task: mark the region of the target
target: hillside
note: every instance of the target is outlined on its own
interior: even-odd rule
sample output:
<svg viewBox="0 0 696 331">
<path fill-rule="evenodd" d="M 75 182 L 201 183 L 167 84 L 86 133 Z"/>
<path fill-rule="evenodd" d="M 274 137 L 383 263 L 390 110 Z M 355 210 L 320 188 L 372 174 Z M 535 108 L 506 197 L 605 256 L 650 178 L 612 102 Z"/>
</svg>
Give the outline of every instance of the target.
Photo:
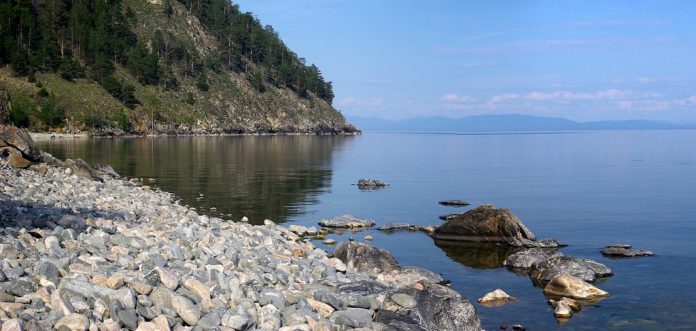
<svg viewBox="0 0 696 331">
<path fill-rule="evenodd" d="M 324 79 L 319 69 L 288 49 L 271 26 L 263 26 L 257 19 L 225 0 L 135 0 L 82 2 L 63 0 L 49 0 L 37 2 L 0 2 L 0 21 L 11 23 L 0 25 L 0 90 L 7 90 L 12 98 L 12 122 L 36 131 L 91 132 L 106 134 L 135 133 L 331 133 L 336 134 L 356 131 L 332 105 L 333 91 L 332 84 Z"/>
<path fill-rule="evenodd" d="M 434 117 L 423 117 L 399 120 L 390 120 L 375 118 L 351 117 L 350 121 L 366 131 L 432 132 L 532 132 L 555 131 L 595 130 L 632 130 L 655 129 L 696 129 L 696 124 L 679 124 L 664 122 L 640 120 L 600 121 L 579 122 L 561 118 L 532 116 L 517 114 L 501 114 L 499 115 L 483 115 L 458 118 Z"/>
</svg>

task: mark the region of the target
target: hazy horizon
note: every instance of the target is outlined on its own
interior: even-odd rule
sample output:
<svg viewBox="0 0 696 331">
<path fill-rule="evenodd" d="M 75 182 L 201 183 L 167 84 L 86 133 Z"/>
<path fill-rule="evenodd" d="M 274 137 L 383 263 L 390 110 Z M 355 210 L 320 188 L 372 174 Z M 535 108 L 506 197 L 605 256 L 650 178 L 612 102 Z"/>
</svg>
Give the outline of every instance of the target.
<svg viewBox="0 0 696 331">
<path fill-rule="evenodd" d="M 637 119 L 696 123 L 696 62 L 691 56 L 696 48 L 691 32 L 696 26 L 690 15 L 696 8 L 696 3 L 685 1 L 553 1 L 524 1 L 461 2 L 452 0 L 429 3 L 410 1 L 341 1 L 307 0 L 284 2 L 265 0 L 236 0 L 242 10 L 253 12 L 263 23 L 272 25 L 291 49 L 319 67 L 327 79 L 333 81 L 336 95 L 334 105 L 348 116 L 373 116 L 389 119 L 435 116 L 462 117 L 474 115 L 510 113 L 566 118 L 578 121 Z"/>
</svg>

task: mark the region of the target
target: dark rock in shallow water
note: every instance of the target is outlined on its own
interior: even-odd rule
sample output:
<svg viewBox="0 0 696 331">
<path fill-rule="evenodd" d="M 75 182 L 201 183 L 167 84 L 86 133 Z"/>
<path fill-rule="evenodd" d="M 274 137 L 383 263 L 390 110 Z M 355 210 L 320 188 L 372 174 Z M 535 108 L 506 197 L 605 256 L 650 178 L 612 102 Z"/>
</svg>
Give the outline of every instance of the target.
<svg viewBox="0 0 696 331">
<path fill-rule="evenodd" d="M 632 257 L 649 256 L 653 256 L 654 254 L 652 251 L 640 249 L 634 249 L 629 245 L 619 244 L 615 244 L 617 245 L 612 245 L 608 246 L 601 250 L 601 252 L 604 256 L 611 257 Z"/>
<path fill-rule="evenodd" d="M 563 254 L 559 252 L 554 249 L 542 248 L 529 248 L 518 252 L 514 253 L 506 258 L 502 264 L 506 266 L 512 268 L 531 268 L 535 264 L 550 258 L 554 257 L 563 256 Z"/>
<path fill-rule="evenodd" d="M 383 188 L 389 185 L 387 183 L 377 179 L 360 179 L 357 184 L 358 188 L 361 189 L 370 189 Z"/>
<path fill-rule="evenodd" d="M 558 243 L 552 240 L 546 240 L 537 242 L 533 233 L 508 209 L 500 209 L 496 208 L 492 205 L 482 205 L 455 217 L 436 229 L 433 238 L 439 240 L 478 242 L 489 242 L 503 244 L 516 247 L 558 247 Z"/>
<path fill-rule="evenodd" d="M 462 213 L 454 213 L 456 214 L 450 214 L 438 216 L 440 217 L 438 218 L 444 221 L 449 221 L 457 218 L 464 214 Z"/>
<path fill-rule="evenodd" d="M 350 268 L 354 268 L 359 271 L 378 274 L 400 268 L 395 258 L 386 250 L 376 248 L 362 243 L 352 242 L 343 242 L 337 246 L 334 252 L 334 256 L 342 261 Z"/>
<path fill-rule="evenodd" d="M 533 264 L 530 271 L 530 278 L 537 279 L 543 281 L 549 281 L 561 274 L 565 274 L 573 276 L 587 282 L 593 282 L 600 278 L 613 276 L 613 271 L 605 265 L 592 260 L 569 256 L 555 256 Z"/>
<path fill-rule="evenodd" d="M 439 204 L 446 206 L 461 207 L 467 206 L 471 204 L 463 200 L 452 199 L 454 200 L 445 200 L 439 201 Z"/>
<path fill-rule="evenodd" d="M 371 227 L 376 223 L 374 221 L 367 219 L 362 219 L 354 217 L 350 215 L 343 215 L 345 216 L 340 216 L 329 219 L 323 219 L 319 221 L 319 225 L 324 227 L 335 228 L 354 228 Z"/>
<path fill-rule="evenodd" d="M 377 229 L 381 231 L 394 231 L 409 230 L 414 229 L 412 230 L 417 230 L 417 228 L 416 227 L 406 223 L 390 223 L 382 225 L 378 228 Z"/>
</svg>

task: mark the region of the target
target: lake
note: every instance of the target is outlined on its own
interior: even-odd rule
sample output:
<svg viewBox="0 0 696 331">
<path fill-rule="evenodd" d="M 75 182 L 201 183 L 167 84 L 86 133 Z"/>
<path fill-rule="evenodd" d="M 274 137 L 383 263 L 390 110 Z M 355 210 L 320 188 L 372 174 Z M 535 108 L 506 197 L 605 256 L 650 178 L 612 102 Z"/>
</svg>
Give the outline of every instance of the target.
<svg viewBox="0 0 696 331">
<path fill-rule="evenodd" d="M 554 238 L 570 246 L 561 249 L 564 254 L 590 258 L 611 267 L 616 274 L 597 285 L 613 295 L 583 310 L 565 323 L 557 321 L 542 292 L 527 276 L 520 276 L 500 266 L 507 252 L 468 246 L 436 245 L 429 236 L 418 232 L 382 233 L 374 229 L 328 235 L 338 241 L 374 236 L 371 244 L 391 251 L 402 265 L 416 265 L 436 271 L 452 282 L 452 287 L 475 303 L 485 330 L 496 330 L 503 324 L 522 324 L 529 330 L 640 330 L 693 329 L 696 325 L 696 244 L 696 131 L 676 130 L 668 131 L 593 131 L 527 134 L 423 134 L 367 133 L 361 136 L 261 136 L 122 138 L 39 141 L 40 147 L 60 158 L 81 158 L 91 163 L 108 163 L 122 176 L 144 178 L 144 183 L 174 193 L 184 203 L 210 215 L 237 220 L 246 215 L 256 225 L 268 218 L 278 223 L 314 225 L 322 218 L 350 214 L 375 220 L 378 224 L 402 222 L 418 225 L 439 225 L 438 215 L 468 210 L 437 205 L 441 199 L 463 199 L 475 206 L 486 203 L 511 209 L 540 238 Z M 598 252 L 603 246 L 615 243 L 627 243 L 656 252 L 657 256 L 632 259 L 607 259 Z M 476 299 L 499 287 L 519 299 L 496 309 L 476 304 Z M 352 184 L 365 177 L 382 179 L 392 185 L 384 189 L 363 192 Z"/>
</svg>

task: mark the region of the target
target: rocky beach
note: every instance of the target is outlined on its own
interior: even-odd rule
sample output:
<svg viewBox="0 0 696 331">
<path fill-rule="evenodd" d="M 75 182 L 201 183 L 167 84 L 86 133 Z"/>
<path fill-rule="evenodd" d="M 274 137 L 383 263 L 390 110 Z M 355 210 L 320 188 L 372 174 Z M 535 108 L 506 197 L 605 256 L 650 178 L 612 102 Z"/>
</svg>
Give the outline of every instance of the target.
<svg viewBox="0 0 696 331">
<path fill-rule="evenodd" d="M 79 160 L 61 161 L 32 149 L 30 141 L 15 159 L 29 154 L 35 159 L 17 169 L 4 160 L 0 172 L 0 317 L 3 331 L 18 330 L 340 330 L 480 330 L 480 322 L 473 305 L 453 290 L 443 285 L 439 275 L 424 269 L 401 266 L 389 252 L 356 242 L 345 242 L 337 245 L 334 257 L 306 239 L 269 220 L 260 225 L 206 216 L 179 204 L 171 194 L 120 177 L 106 166 L 91 166 Z M 12 143 L 7 148 L 17 150 Z"/>
</svg>

